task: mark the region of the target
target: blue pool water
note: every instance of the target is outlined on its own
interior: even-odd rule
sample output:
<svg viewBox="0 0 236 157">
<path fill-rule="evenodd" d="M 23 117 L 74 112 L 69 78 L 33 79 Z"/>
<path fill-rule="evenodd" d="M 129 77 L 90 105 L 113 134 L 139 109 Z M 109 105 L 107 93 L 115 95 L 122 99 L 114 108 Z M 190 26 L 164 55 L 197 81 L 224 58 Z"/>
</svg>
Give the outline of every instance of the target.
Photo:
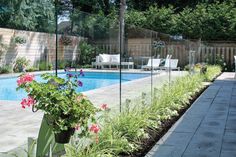
<svg viewBox="0 0 236 157">
<path fill-rule="evenodd" d="M 83 86 L 82 87 L 78 87 L 77 92 L 82 92 L 91 90 L 114 84 L 116 84 L 120 82 L 120 74 L 118 73 L 110 73 L 92 72 L 84 72 L 85 76 L 84 77 L 80 77 L 79 80 L 83 82 Z M 21 100 L 24 96 L 25 98 L 26 94 L 23 90 L 17 91 L 16 90 L 17 84 L 16 82 L 17 78 L 15 77 L 10 77 L 12 78 L 8 78 L 0 79 L 0 100 Z M 124 82 L 145 77 L 150 76 L 150 74 L 127 73 L 122 73 L 121 78 L 122 82 Z M 67 78 L 65 73 L 59 73 L 58 76 L 63 78 Z M 43 80 L 39 77 L 41 76 L 36 76 L 36 80 L 40 81 Z"/>
</svg>

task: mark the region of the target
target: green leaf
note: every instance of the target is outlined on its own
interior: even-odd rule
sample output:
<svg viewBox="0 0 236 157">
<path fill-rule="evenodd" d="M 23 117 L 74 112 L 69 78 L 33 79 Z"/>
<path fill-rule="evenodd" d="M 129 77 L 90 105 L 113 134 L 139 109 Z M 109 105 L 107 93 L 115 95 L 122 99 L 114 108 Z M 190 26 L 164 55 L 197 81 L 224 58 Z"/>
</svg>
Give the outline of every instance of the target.
<svg viewBox="0 0 236 157">
<path fill-rule="evenodd" d="M 46 120 L 45 116 L 44 114 L 42 121 L 38 137 L 37 141 L 37 145 L 36 156 L 38 157 L 42 157 L 46 156 L 47 153 L 49 153 L 50 147 L 51 144 L 52 150 L 54 153 L 59 152 L 64 150 L 64 145 L 55 143 L 54 136 L 52 129 L 48 124 Z"/>
</svg>

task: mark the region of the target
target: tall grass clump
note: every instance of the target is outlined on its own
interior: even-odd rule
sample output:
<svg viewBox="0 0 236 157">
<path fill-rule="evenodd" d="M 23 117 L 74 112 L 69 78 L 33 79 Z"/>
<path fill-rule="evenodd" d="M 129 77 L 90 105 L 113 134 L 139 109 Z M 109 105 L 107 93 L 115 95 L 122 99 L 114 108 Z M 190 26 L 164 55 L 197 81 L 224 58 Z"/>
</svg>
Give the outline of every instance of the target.
<svg viewBox="0 0 236 157">
<path fill-rule="evenodd" d="M 207 66 L 207 70 L 206 74 L 203 75 L 203 76 L 204 81 L 208 81 L 206 82 L 212 81 L 215 77 L 221 73 L 222 69 L 223 68 L 219 65 L 209 65 Z"/>
<path fill-rule="evenodd" d="M 204 86 L 202 82 L 206 80 L 206 78 L 210 80 L 216 77 L 220 72 L 220 68 L 217 66 L 208 66 L 206 74 L 187 75 L 177 79 L 169 84 L 165 84 L 162 88 L 156 91 L 152 103 L 146 104 L 142 104 L 142 99 L 137 99 L 133 101 L 128 107 L 124 108 L 124 111 L 120 114 L 111 116 L 111 113 L 106 111 L 105 113 L 99 116 L 98 120 L 100 123 L 101 130 L 98 134 L 98 141 L 93 140 L 93 138 L 87 139 L 86 146 L 81 146 L 82 141 L 78 145 L 72 144 L 66 146 L 66 157 L 115 157 L 128 155 L 140 150 L 143 147 L 142 142 L 146 140 L 153 140 L 153 133 L 155 132 L 158 134 L 164 129 L 165 125 L 161 125 L 179 115 L 180 111 L 187 108 L 191 101 L 196 95 Z"/>
<path fill-rule="evenodd" d="M 155 94 L 156 99 L 154 99 L 150 110 L 154 115 L 158 115 L 161 121 L 163 121 L 169 119 L 173 116 L 174 116 L 178 115 L 178 111 L 183 108 L 185 108 L 188 103 L 189 105 L 189 100 L 203 87 L 202 82 L 202 78 L 198 75 L 190 76 L 192 75 L 188 75 L 177 79 L 169 85 L 166 85 L 162 88 L 156 93 Z"/>
</svg>

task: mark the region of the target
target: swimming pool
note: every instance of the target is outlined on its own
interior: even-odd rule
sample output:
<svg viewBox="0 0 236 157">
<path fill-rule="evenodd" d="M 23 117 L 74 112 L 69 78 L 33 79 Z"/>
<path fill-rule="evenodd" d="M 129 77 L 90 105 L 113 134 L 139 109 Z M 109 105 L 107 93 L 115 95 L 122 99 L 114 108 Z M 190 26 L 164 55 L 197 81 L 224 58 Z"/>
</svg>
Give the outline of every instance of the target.
<svg viewBox="0 0 236 157">
<path fill-rule="evenodd" d="M 79 80 L 83 82 L 83 86 L 82 87 L 78 87 L 78 92 L 83 92 L 103 87 L 119 83 L 120 81 L 120 73 L 116 72 L 111 72 L 107 73 L 103 72 L 84 72 L 85 76 L 80 78 Z M 19 91 L 16 91 L 17 84 L 16 82 L 17 78 L 15 77 L 11 77 L 9 78 L 1 78 L 0 81 L 0 100 L 21 100 L 24 96 L 25 98 L 26 94 L 23 90 Z M 125 82 L 145 77 L 150 76 L 150 74 L 138 73 L 122 73 L 121 78 L 122 82 Z M 67 78 L 65 73 L 59 73 L 58 76 L 63 78 Z M 42 80 L 38 74 L 35 79 L 39 81 L 41 81 Z"/>
</svg>

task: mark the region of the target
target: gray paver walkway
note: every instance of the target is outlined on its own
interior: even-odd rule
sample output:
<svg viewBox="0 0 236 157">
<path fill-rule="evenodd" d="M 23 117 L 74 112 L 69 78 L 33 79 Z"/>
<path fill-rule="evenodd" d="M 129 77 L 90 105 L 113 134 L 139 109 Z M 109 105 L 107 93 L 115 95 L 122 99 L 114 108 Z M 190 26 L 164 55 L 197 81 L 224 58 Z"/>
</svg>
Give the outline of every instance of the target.
<svg viewBox="0 0 236 157">
<path fill-rule="evenodd" d="M 155 146 L 145 157 L 236 157 L 236 80 L 234 80 L 234 73 L 224 73 L 219 77 L 215 81 L 194 103 L 187 111 L 172 127 L 165 135 L 162 139 L 159 140 Z"/>
</svg>

